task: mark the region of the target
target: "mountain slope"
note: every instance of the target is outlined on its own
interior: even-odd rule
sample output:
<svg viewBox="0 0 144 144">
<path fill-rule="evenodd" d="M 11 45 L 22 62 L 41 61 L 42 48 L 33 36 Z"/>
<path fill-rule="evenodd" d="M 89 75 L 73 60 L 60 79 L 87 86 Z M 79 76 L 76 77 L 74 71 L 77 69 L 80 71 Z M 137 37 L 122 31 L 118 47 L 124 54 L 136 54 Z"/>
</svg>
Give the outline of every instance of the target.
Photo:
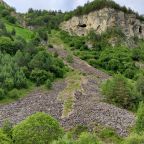
<svg viewBox="0 0 144 144">
<path fill-rule="evenodd" d="M 127 128 L 133 126 L 135 121 L 135 117 L 132 113 L 127 111 L 105 103 L 101 102 L 103 98 L 100 92 L 100 86 L 102 82 L 110 76 L 90 66 L 85 62 L 74 56 L 74 62 L 70 65 L 74 70 L 78 70 L 85 74 L 84 77 L 86 79 L 81 85 L 83 90 L 82 91 L 74 89 L 73 94 L 74 92 L 74 103 L 69 115 L 65 117 L 62 117 L 64 108 L 64 101 L 60 102 L 59 95 L 67 86 L 67 80 L 65 79 L 60 82 L 56 82 L 53 87 L 53 89 L 47 92 L 37 91 L 33 93 L 29 94 L 27 98 L 22 99 L 15 103 L 2 106 L 0 106 L 0 110 L 1 116 L 0 120 L 1 124 L 5 119 L 9 119 L 12 123 L 17 123 L 24 119 L 28 116 L 36 112 L 36 111 L 40 111 L 45 112 L 53 116 L 59 120 L 66 129 L 74 127 L 77 125 L 89 125 L 93 123 L 98 123 L 106 126 L 115 129 L 118 134 L 125 137 L 128 133 Z M 63 50 L 58 46 L 55 48 L 50 52 L 56 52 L 65 60 L 68 54 L 65 50 Z M 65 97 L 65 100 L 69 98 L 70 97 Z"/>
</svg>

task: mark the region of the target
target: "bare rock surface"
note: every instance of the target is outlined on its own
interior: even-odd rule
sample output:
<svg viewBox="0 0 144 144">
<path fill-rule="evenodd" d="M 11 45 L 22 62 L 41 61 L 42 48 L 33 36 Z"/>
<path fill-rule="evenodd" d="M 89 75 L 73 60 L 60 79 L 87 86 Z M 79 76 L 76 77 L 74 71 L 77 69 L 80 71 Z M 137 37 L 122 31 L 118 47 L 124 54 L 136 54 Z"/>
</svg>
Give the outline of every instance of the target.
<svg viewBox="0 0 144 144">
<path fill-rule="evenodd" d="M 84 15 L 79 16 L 75 16 L 70 19 L 67 21 L 61 23 L 61 29 L 68 32 L 73 35 L 73 34 L 80 35 L 78 36 L 87 35 L 92 29 L 95 33 L 100 34 L 107 31 L 108 28 L 119 27 L 123 32 L 126 36 L 131 37 L 136 36 L 140 38 L 144 38 L 144 21 L 138 20 L 135 14 L 127 14 L 122 11 L 120 11 L 110 8 L 102 8 L 104 9 L 96 10 L 94 11 Z"/>
</svg>

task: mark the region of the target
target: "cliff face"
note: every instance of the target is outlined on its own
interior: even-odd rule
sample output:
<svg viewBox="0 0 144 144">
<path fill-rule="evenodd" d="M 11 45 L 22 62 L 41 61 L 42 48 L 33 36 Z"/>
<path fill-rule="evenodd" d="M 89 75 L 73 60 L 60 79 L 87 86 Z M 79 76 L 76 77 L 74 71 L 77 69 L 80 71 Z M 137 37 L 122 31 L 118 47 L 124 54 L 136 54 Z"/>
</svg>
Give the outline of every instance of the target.
<svg viewBox="0 0 144 144">
<path fill-rule="evenodd" d="M 75 34 L 80 36 L 88 34 L 88 32 L 92 30 L 99 34 L 106 31 L 109 28 L 115 27 L 119 27 L 124 33 L 127 37 L 136 36 L 140 38 L 144 38 L 144 20 L 142 23 L 138 18 L 137 20 L 136 15 L 132 14 L 125 14 L 124 12 L 109 8 L 105 8 L 100 10 L 92 12 L 86 15 L 80 16 L 75 16 L 69 20 L 62 23 L 61 24 L 60 26 L 62 30 L 69 32 L 71 34 Z"/>
</svg>

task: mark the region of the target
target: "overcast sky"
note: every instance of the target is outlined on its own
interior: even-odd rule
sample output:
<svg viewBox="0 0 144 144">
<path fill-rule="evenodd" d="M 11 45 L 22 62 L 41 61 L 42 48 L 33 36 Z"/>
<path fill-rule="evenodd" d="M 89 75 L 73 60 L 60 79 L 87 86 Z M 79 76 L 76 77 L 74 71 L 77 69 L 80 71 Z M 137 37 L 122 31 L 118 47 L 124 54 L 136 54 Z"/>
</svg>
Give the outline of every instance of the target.
<svg viewBox="0 0 144 144">
<path fill-rule="evenodd" d="M 15 7 L 18 12 L 26 12 L 29 8 L 40 9 L 53 10 L 57 10 L 61 9 L 62 11 L 66 11 L 71 10 L 75 8 L 79 5 L 82 5 L 88 1 L 86 0 L 3 0 L 6 2 L 10 5 L 14 7 Z M 121 5 L 124 5 L 133 9 L 141 14 L 144 14 L 144 0 L 113 0 L 115 1 Z"/>
</svg>

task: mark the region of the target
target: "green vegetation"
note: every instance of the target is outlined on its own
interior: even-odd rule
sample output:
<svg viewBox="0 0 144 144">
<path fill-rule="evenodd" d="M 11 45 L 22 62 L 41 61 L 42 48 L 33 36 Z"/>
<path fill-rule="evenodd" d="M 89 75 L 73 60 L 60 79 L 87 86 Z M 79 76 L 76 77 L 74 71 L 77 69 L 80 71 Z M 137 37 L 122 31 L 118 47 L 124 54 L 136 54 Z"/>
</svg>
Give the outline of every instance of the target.
<svg viewBox="0 0 144 144">
<path fill-rule="evenodd" d="M 37 113 L 29 117 L 25 120 L 20 123 L 21 124 L 16 125 L 13 129 L 12 137 L 13 139 L 15 144 L 26 144 L 30 143 L 41 144 L 39 143 L 43 144 L 45 143 L 50 144 L 51 142 L 52 141 L 57 139 L 63 135 L 63 131 L 59 124 L 56 120 L 49 116 L 43 113 Z"/>
<path fill-rule="evenodd" d="M 97 35 L 92 32 L 86 37 L 70 36 L 65 32 L 61 32 L 60 34 L 60 38 L 66 43 L 67 43 L 71 50 L 75 52 L 73 53 L 78 56 L 82 59 L 85 60 L 91 65 L 96 68 L 102 68 L 111 73 L 120 73 L 124 75 L 126 77 L 131 79 L 135 77 L 139 71 L 137 67 L 136 68 L 135 63 L 132 56 L 132 51 L 134 50 L 131 50 L 125 46 L 121 45 L 123 37 L 124 39 L 123 35 L 119 29 L 110 29 L 105 33 L 101 35 Z M 114 37 L 116 36 L 118 40 L 116 46 L 114 47 L 112 47 L 109 41 L 112 37 Z M 92 44 L 93 46 L 90 50 L 87 45 L 87 41 L 90 41 Z"/>
<path fill-rule="evenodd" d="M 126 109 L 132 110 L 136 110 L 138 106 L 140 101 L 143 100 L 143 96 L 141 96 L 139 92 L 135 89 L 136 85 L 129 81 L 123 76 L 121 75 L 117 75 L 112 78 L 113 79 L 108 80 L 104 85 L 103 83 L 102 91 L 103 89 L 103 93 L 106 97 L 106 100 L 110 103 L 115 104 L 120 107 L 122 107 Z"/>
<path fill-rule="evenodd" d="M 12 33 L 14 29 L 17 37 L 22 37 L 26 40 L 28 41 L 29 39 L 30 41 L 34 34 L 33 32 L 29 30 L 16 25 L 11 24 L 7 23 L 5 24 L 6 26 L 6 28 L 8 32 Z"/>
<path fill-rule="evenodd" d="M 24 16 L 26 24 L 31 30 L 21 27 L 18 19 L 14 16 L 16 13 L 14 9 L 6 7 L 0 4 L 0 86 L 0 103 L 10 102 L 23 96 L 36 87 L 44 86 L 49 90 L 52 86 L 54 81 L 58 78 L 65 78 L 67 85 L 65 89 L 59 93 L 58 99 L 63 103 L 63 108 L 62 117 L 67 117 L 72 112 L 74 104 L 75 97 L 74 95 L 76 90 L 83 91 L 81 85 L 85 82 L 85 78 L 81 72 L 73 70 L 67 73 L 67 68 L 61 59 L 59 58 L 57 53 L 53 54 L 49 53 L 46 48 L 53 48 L 55 44 L 65 48 L 69 53 L 65 60 L 69 63 L 74 63 L 73 54 L 88 62 L 91 65 L 96 68 L 102 69 L 113 77 L 107 81 L 102 86 L 102 91 L 105 97 L 105 101 L 122 108 L 135 112 L 138 108 L 136 124 L 131 133 L 127 138 L 123 139 L 116 134 L 114 130 L 105 127 L 95 126 L 93 131 L 89 132 L 87 126 L 79 126 L 74 129 L 65 132 L 56 119 L 44 113 L 37 113 L 27 118 L 18 124 L 13 126 L 12 124 L 6 121 L 0 131 L 0 144 L 70 144 L 106 144 L 110 143 L 117 144 L 140 144 L 144 143 L 144 73 L 143 68 L 137 66 L 136 63 L 144 63 L 144 41 L 137 38 L 132 38 L 133 41 L 138 47 L 131 49 L 125 43 L 126 37 L 119 28 L 112 28 L 108 30 L 100 35 L 96 34 L 92 31 L 86 37 L 71 36 L 67 33 L 59 30 L 59 25 L 63 20 L 67 20 L 73 16 L 83 15 L 95 10 L 97 10 L 108 7 L 123 11 L 130 14 L 135 13 L 130 9 L 125 8 L 127 7 L 122 7 L 110 0 L 94 0 L 93 2 L 89 2 L 83 7 L 79 7 L 71 12 L 62 13 L 61 11 L 55 12 L 57 11 L 36 10 L 30 9 Z M 137 18 L 144 21 L 144 18 L 136 14 Z"/>
<path fill-rule="evenodd" d="M 22 89 L 30 89 L 31 85 L 36 84 L 34 85 L 38 86 L 46 84 L 48 88 L 50 88 L 52 84 L 53 81 L 57 78 L 62 78 L 64 75 L 66 71 L 65 66 L 61 59 L 55 57 L 51 54 L 47 52 L 44 46 L 40 46 L 43 40 L 47 41 L 48 39 L 47 34 L 46 36 L 44 32 L 39 31 L 38 35 L 42 37 L 41 39 L 37 39 L 35 35 L 31 40 L 27 35 L 27 40 L 29 39 L 27 42 L 24 38 L 17 35 L 17 27 L 15 27 L 16 31 L 15 35 L 11 33 L 8 32 L 6 27 L 3 22 L 0 22 L 0 76 L 0 100 L 9 99 L 16 99 L 20 97 L 19 94 L 22 94 L 18 91 L 22 91 Z M 29 32 L 28 30 L 24 32 Z"/>
<path fill-rule="evenodd" d="M 140 133 L 144 132 L 144 104 L 142 103 L 140 103 L 139 108 L 137 114 L 137 118 L 136 125 L 135 129 L 138 134 L 142 134 Z"/>
<path fill-rule="evenodd" d="M 8 135 L 4 134 L 2 130 L 0 130 L 0 143 L 3 144 L 10 144 L 11 142 L 11 140 L 6 136 Z"/>
<path fill-rule="evenodd" d="M 55 11 L 37 10 L 29 9 L 28 13 L 26 15 L 25 19 L 28 26 L 39 27 L 45 28 L 48 29 L 49 33 L 51 31 L 49 30 L 56 28 L 54 29 L 58 29 L 60 22 L 64 21 L 63 20 L 63 15 L 61 11 L 57 11 L 59 12 Z"/>
</svg>

